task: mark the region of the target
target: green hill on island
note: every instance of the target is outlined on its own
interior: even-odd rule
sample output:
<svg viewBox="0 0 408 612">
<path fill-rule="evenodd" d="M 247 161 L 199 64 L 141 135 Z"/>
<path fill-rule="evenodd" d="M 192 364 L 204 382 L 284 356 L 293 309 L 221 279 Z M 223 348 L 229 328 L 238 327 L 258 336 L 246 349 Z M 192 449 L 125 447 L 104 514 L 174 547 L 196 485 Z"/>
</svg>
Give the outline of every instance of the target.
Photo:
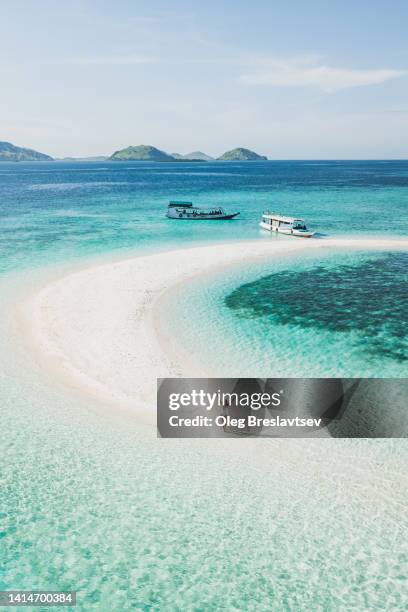
<svg viewBox="0 0 408 612">
<path fill-rule="evenodd" d="M 149 161 L 170 162 L 175 160 L 172 156 L 152 146 L 142 145 L 137 146 L 130 146 L 124 149 L 117 151 L 110 157 L 107 159 L 114 161 Z"/>
<path fill-rule="evenodd" d="M 16 146 L 8 142 L 0 141 L 0 161 L 53 161 L 53 158 L 45 154 L 36 151 L 31 149 Z"/>
<path fill-rule="evenodd" d="M 214 158 L 200 151 L 195 151 L 184 155 L 183 155 L 176 153 L 172 153 L 172 158 L 173 156 L 176 160 L 195 161 L 214 161 Z"/>
<path fill-rule="evenodd" d="M 226 152 L 221 156 L 217 159 L 220 161 L 246 161 L 267 160 L 267 157 L 258 154 L 248 149 L 238 147 L 232 150 Z"/>
<path fill-rule="evenodd" d="M 150 161 L 154 162 L 195 161 L 215 161 L 215 159 L 200 151 L 197 151 L 184 155 L 177 153 L 169 154 L 155 147 L 148 145 L 139 145 L 137 146 L 132 146 L 116 151 L 108 159 L 114 161 Z M 223 161 L 244 161 L 267 160 L 267 156 L 262 156 L 248 149 L 242 148 L 236 148 L 223 154 L 218 160 Z"/>
</svg>

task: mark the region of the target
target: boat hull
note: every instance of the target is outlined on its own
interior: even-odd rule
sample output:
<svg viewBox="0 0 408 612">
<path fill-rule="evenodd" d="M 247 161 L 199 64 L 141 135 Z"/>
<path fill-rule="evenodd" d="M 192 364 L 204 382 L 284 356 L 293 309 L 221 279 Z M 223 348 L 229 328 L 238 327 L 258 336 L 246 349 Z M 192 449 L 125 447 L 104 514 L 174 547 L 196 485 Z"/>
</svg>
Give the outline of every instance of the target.
<svg viewBox="0 0 408 612">
<path fill-rule="evenodd" d="M 236 213 L 224 215 L 204 215 L 206 214 L 197 215 L 178 213 L 180 214 L 174 215 L 166 214 L 167 218 L 171 219 L 182 220 L 192 220 L 196 221 L 203 220 L 209 220 L 213 221 L 220 220 L 229 220 L 236 217 L 241 213 Z"/>
<path fill-rule="evenodd" d="M 267 230 L 275 233 L 279 233 L 285 235 L 298 237 L 309 238 L 313 236 L 316 232 L 306 231 L 301 231 L 294 229 L 282 229 L 278 227 L 273 227 L 269 224 L 260 221 L 260 227 Z"/>
</svg>

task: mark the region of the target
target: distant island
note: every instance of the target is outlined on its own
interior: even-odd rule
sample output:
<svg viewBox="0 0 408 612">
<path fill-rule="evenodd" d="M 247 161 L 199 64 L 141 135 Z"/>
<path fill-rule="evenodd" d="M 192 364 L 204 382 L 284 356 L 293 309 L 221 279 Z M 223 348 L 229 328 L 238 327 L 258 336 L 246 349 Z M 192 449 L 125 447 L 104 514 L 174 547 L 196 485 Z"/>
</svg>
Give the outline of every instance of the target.
<svg viewBox="0 0 408 612">
<path fill-rule="evenodd" d="M 67 157 L 54 159 L 50 156 L 28 148 L 19 147 L 8 142 L 0 141 L 0 161 L 46 161 L 69 162 L 79 162 L 126 161 L 174 162 L 199 162 L 222 161 L 246 161 L 267 160 L 267 157 L 258 154 L 248 149 L 239 147 L 226 152 L 216 159 L 200 151 L 194 151 L 185 155 L 177 153 L 170 154 L 151 145 L 145 145 L 129 146 L 123 149 L 116 151 L 110 156 L 72 157 Z"/>
<path fill-rule="evenodd" d="M 146 145 L 140 145 L 138 146 L 128 146 L 127 148 L 117 151 L 110 157 L 108 159 L 112 161 L 145 161 L 168 162 L 175 161 L 174 157 L 152 146 Z"/>
<path fill-rule="evenodd" d="M 121 150 L 117 151 L 111 156 L 108 159 L 112 161 L 142 161 L 165 162 L 193 162 L 214 160 L 211 157 L 201 152 L 194 152 L 186 155 L 182 155 L 177 153 L 169 154 L 157 148 L 150 145 L 140 145 L 136 146 L 129 146 Z"/>
<path fill-rule="evenodd" d="M 173 153 L 171 154 L 176 160 L 187 161 L 214 161 L 214 158 L 200 151 L 196 151 L 183 155 L 177 153 Z"/>
<path fill-rule="evenodd" d="M 235 148 L 235 149 L 225 152 L 222 156 L 218 157 L 218 161 L 253 161 L 265 160 L 269 159 L 265 156 L 260 155 L 248 149 L 244 148 Z"/>
<path fill-rule="evenodd" d="M 8 142 L 0 141 L 0 161 L 12 162 L 25 161 L 53 161 L 53 158 L 47 155 L 28 148 L 19 147 Z"/>
<path fill-rule="evenodd" d="M 108 159 L 112 161 L 152 161 L 156 162 L 193 161 L 216 161 L 212 157 L 200 151 L 193 152 L 186 155 L 182 155 L 177 153 L 169 154 L 155 147 L 148 145 L 139 145 L 137 146 L 129 146 L 121 150 L 117 151 Z M 262 156 L 248 149 L 242 148 L 237 148 L 226 152 L 216 160 L 223 161 L 246 161 L 267 160 L 267 156 Z"/>
</svg>

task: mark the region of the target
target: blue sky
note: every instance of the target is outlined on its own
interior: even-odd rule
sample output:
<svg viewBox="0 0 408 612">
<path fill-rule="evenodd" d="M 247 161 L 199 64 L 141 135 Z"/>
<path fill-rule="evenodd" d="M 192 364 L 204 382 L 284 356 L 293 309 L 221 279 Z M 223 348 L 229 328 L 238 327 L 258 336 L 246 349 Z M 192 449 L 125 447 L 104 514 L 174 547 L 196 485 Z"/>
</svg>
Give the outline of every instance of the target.
<svg viewBox="0 0 408 612">
<path fill-rule="evenodd" d="M 199 149 L 215 156 L 234 146 L 245 146 L 275 159 L 328 158 L 407 158 L 408 148 L 408 46 L 407 37 L 408 5 L 407 1 L 345 0 L 227 1 L 186 2 L 178 1 L 71 1 L 67 3 L 38 0 L 0 0 L 0 139 L 37 149 L 56 156 L 108 154 L 130 144 L 151 144 L 170 152 L 186 152 Z"/>
</svg>

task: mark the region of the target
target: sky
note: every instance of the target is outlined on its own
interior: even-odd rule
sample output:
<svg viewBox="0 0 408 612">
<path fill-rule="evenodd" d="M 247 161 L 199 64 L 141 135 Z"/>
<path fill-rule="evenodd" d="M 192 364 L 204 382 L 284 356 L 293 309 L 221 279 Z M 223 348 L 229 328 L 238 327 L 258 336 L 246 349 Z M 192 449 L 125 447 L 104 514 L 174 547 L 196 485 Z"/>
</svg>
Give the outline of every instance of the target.
<svg viewBox="0 0 408 612">
<path fill-rule="evenodd" d="M 149 144 L 169 152 L 185 153 L 200 150 L 215 156 L 241 145 L 273 159 L 379 159 L 408 157 L 408 4 L 405 0 L 254 0 L 158 1 L 104 0 L 59 2 L 44 0 L 0 0 L 0 139 L 41 151 L 56 157 L 105 155 L 130 145 Z"/>
</svg>

